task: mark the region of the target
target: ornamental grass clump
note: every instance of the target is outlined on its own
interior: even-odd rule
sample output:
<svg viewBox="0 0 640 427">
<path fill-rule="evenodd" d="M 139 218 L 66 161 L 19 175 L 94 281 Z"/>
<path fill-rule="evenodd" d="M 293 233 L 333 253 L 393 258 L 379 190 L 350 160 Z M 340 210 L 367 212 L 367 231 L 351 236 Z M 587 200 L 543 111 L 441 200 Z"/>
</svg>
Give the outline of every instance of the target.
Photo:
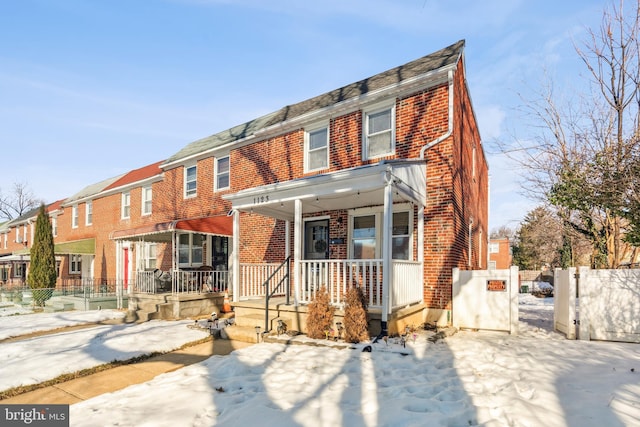
<svg viewBox="0 0 640 427">
<path fill-rule="evenodd" d="M 365 295 L 360 287 L 352 287 L 347 292 L 344 313 L 344 338 L 345 342 L 356 343 L 369 340 L 368 324 L 367 317 L 367 303 Z"/>
<path fill-rule="evenodd" d="M 330 303 L 330 298 L 326 288 L 322 287 L 316 294 L 313 300 L 308 306 L 307 325 L 307 337 L 315 339 L 323 339 L 327 337 L 328 331 L 330 331 L 332 327 L 335 308 Z"/>
</svg>

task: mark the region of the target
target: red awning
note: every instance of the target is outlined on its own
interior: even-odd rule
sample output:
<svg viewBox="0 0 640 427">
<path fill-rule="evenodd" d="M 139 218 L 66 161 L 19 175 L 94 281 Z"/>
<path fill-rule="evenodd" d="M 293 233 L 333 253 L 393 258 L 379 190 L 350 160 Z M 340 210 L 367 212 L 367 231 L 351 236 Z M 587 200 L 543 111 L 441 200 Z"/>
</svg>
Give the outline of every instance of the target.
<svg viewBox="0 0 640 427">
<path fill-rule="evenodd" d="M 114 240 L 124 240 L 132 238 L 137 238 L 154 235 L 169 234 L 175 231 L 184 231 L 223 236 L 232 236 L 233 232 L 233 218 L 222 214 L 221 216 L 186 219 L 152 224 L 135 228 L 122 230 L 117 230 L 112 232 L 110 238 Z"/>
</svg>

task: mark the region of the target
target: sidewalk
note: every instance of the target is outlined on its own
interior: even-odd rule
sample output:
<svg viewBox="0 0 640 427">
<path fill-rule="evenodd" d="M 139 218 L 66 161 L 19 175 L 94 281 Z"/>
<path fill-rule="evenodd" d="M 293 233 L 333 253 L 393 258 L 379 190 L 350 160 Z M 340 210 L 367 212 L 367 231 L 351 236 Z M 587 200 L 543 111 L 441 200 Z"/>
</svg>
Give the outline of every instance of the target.
<svg viewBox="0 0 640 427">
<path fill-rule="evenodd" d="M 146 382 L 161 374 L 173 371 L 204 360 L 213 355 L 226 355 L 237 349 L 253 345 L 245 342 L 216 339 L 168 353 L 150 358 L 140 362 L 116 367 L 100 372 L 22 394 L 8 399 L 0 400 L 0 404 L 73 404 L 103 394 L 119 390 L 131 385 Z"/>
</svg>

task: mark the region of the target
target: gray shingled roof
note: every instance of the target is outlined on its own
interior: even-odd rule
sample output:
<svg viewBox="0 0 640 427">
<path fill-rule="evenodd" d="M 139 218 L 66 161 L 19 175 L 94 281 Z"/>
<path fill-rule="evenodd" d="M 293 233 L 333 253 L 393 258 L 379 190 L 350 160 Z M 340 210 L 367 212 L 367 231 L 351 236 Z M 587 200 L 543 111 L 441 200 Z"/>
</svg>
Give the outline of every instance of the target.
<svg viewBox="0 0 640 427">
<path fill-rule="evenodd" d="M 202 139 L 192 142 L 166 160 L 166 163 L 174 162 L 197 154 L 253 135 L 257 131 L 319 109 L 325 108 L 343 101 L 361 96 L 369 92 L 377 90 L 455 63 L 459 58 L 464 47 L 465 41 L 461 40 L 456 43 L 438 51 L 413 61 L 340 88 L 301 102 L 284 107 L 277 111 Z"/>
<path fill-rule="evenodd" d="M 62 205 L 67 205 L 72 202 L 78 200 L 97 194 L 103 190 L 126 174 L 121 174 L 119 175 L 87 186 L 75 194 L 68 198 L 63 201 Z"/>
</svg>

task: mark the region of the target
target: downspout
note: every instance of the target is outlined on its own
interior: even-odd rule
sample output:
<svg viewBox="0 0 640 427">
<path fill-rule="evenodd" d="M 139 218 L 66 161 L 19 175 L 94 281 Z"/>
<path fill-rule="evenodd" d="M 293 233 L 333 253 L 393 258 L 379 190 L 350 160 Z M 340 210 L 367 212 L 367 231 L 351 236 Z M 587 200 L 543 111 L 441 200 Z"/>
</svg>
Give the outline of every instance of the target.
<svg viewBox="0 0 640 427">
<path fill-rule="evenodd" d="M 453 132 L 453 124 L 454 106 L 453 93 L 454 87 L 453 74 L 453 70 L 449 70 L 448 73 L 448 128 L 445 133 L 434 140 L 428 143 L 420 149 L 420 159 L 424 159 L 426 151 L 446 139 L 450 137 Z"/>
<path fill-rule="evenodd" d="M 454 74 L 453 70 L 448 70 L 448 128 L 445 133 L 422 147 L 420 151 L 420 159 L 424 161 L 426 151 L 450 137 L 453 133 L 454 101 Z M 424 252 L 421 260 L 423 268 L 422 267 L 422 272 L 423 287 L 424 285 Z M 447 323 L 449 323 L 449 312 L 448 315 L 448 319 Z M 426 173 L 426 164 L 425 166 L 425 175 Z M 423 244 L 424 246 L 424 239 Z"/>
</svg>

